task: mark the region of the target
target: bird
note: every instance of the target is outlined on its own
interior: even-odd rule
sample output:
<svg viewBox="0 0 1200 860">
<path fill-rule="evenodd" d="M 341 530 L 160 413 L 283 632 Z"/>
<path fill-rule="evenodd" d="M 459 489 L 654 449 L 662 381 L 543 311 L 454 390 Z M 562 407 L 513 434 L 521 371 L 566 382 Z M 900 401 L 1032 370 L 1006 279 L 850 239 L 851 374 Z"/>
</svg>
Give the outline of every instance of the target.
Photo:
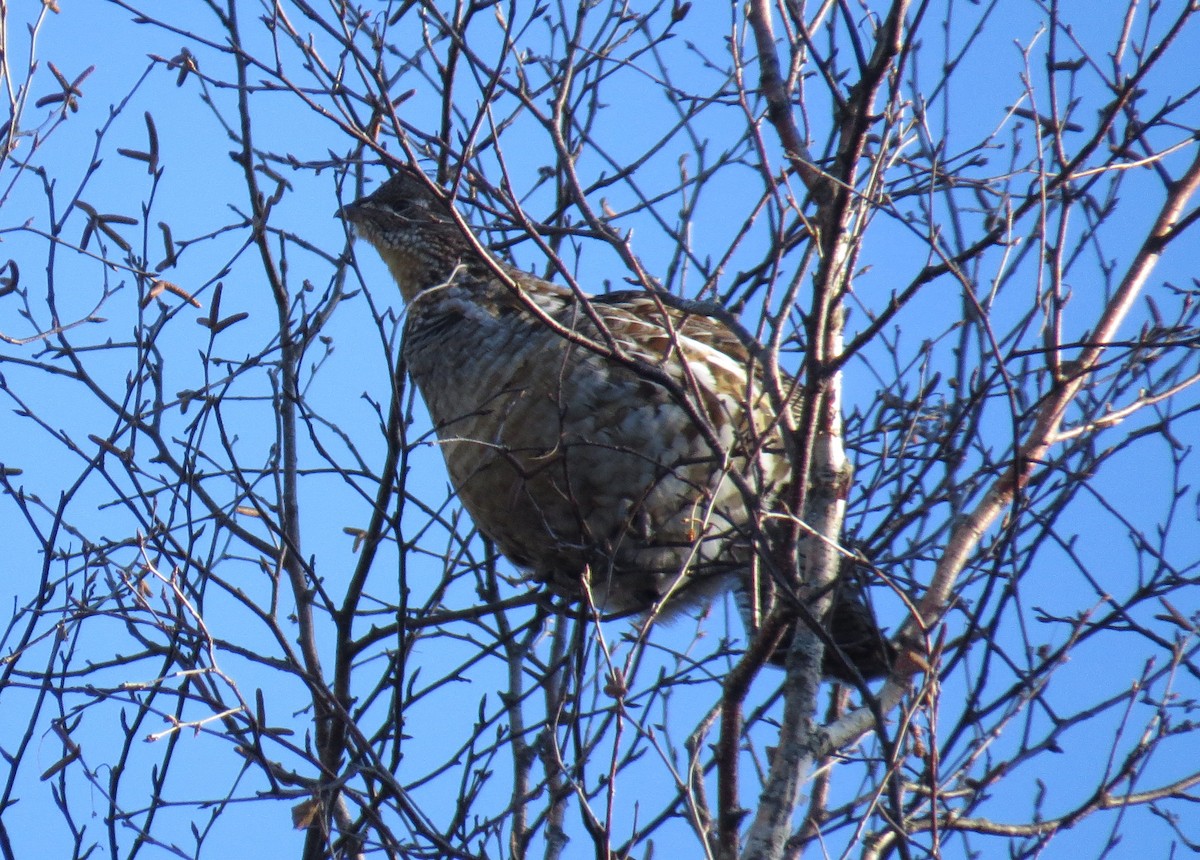
<svg viewBox="0 0 1200 860">
<path fill-rule="evenodd" d="M 588 295 L 538 277 L 493 256 L 456 215 L 449 195 L 415 168 L 403 165 L 376 190 L 339 209 L 339 215 L 381 256 L 399 288 L 406 312 L 401 344 L 403 362 L 428 408 L 456 495 L 477 526 L 512 563 L 553 594 L 610 616 L 638 614 L 670 619 L 734 588 L 745 616 L 764 574 L 760 569 L 792 471 L 784 435 L 800 404 L 795 384 L 777 409 L 751 346 L 720 313 L 659 291 L 627 290 Z M 836 680 L 868 679 L 887 674 L 892 652 L 857 588 L 839 588 L 828 623 L 835 648 L 826 648 L 822 674 Z"/>
</svg>

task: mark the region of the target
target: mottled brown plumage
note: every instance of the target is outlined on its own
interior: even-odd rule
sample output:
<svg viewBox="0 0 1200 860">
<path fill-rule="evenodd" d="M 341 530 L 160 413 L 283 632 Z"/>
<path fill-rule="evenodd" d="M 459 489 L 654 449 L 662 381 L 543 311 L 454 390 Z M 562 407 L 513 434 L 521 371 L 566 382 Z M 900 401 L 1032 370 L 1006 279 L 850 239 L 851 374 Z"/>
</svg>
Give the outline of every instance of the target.
<svg viewBox="0 0 1200 860">
<path fill-rule="evenodd" d="M 447 201 L 418 174 L 403 169 L 375 192 L 342 209 L 342 216 L 379 251 L 399 285 L 407 306 L 402 355 L 429 408 L 456 492 L 476 523 L 511 561 L 556 593 L 610 612 L 675 612 L 750 575 L 765 513 L 790 474 L 778 419 L 746 348 L 725 323 L 668 298 L 636 291 L 581 298 L 569 290 L 485 257 L 457 224 Z M 868 651 L 883 657 L 850 658 L 866 676 L 882 674 L 887 656 L 871 618 Z M 853 599 L 833 612 L 836 640 L 838 616 L 857 622 L 868 609 Z M 852 675 L 838 659 L 829 658 L 825 671 L 836 678 Z"/>
</svg>

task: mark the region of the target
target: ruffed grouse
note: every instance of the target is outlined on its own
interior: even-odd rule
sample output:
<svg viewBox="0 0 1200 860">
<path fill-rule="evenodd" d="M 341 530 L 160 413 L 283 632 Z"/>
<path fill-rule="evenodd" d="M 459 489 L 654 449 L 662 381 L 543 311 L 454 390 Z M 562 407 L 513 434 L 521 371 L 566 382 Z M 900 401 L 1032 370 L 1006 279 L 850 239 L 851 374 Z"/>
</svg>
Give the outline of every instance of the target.
<svg viewBox="0 0 1200 860">
<path fill-rule="evenodd" d="M 430 411 L 454 487 L 475 522 L 508 559 L 556 593 L 610 612 L 675 612 L 731 585 L 746 590 L 767 510 L 791 473 L 776 415 L 748 352 L 726 324 L 664 296 L 639 291 L 584 297 L 483 255 L 456 223 L 448 201 L 416 173 L 403 168 L 375 192 L 343 208 L 340 214 L 380 253 L 399 285 L 408 312 L 401 351 Z M 830 630 L 839 652 L 827 653 L 823 670 L 829 677 L 852 678 L 847 661 L 867 678 L 886 673 L 890 652 L 868 608 L 852 594 L 842 595 L 831 614 Z"/>
</svg>

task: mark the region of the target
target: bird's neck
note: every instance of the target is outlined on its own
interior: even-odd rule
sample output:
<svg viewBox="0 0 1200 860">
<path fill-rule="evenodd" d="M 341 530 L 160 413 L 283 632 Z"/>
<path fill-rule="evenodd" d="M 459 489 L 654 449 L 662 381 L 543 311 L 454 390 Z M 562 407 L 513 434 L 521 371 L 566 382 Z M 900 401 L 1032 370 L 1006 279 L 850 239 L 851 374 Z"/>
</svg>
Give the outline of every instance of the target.
<svg viewBox="0 0 1200 860">
<path fill-rule="evenodd" d="M 405 302 L 410 303 L 421 293 L 429 289 L 450 282 L 459 267 L 469 262 L 470 255 L 455 253 L 414 253 L 386 247 L 378 247 L 379 252 L 397 283 Z"/>
</svg>

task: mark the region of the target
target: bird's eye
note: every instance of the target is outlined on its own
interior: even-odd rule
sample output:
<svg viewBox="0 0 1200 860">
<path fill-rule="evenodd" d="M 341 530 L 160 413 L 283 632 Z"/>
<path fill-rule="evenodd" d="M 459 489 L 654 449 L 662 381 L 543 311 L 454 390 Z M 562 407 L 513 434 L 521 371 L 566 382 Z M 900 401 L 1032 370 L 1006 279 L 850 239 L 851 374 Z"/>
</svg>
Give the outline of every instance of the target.
<svg viewBox="0 0 1200 860">
<path fill-rule="evenodd" d="M 399 216 L 411 219 L 427 220 L 430 216 L 430 207 L 428 201 L 419 199 L 402 199 L 394 201 L 391 208 Z"/>
</svg>

